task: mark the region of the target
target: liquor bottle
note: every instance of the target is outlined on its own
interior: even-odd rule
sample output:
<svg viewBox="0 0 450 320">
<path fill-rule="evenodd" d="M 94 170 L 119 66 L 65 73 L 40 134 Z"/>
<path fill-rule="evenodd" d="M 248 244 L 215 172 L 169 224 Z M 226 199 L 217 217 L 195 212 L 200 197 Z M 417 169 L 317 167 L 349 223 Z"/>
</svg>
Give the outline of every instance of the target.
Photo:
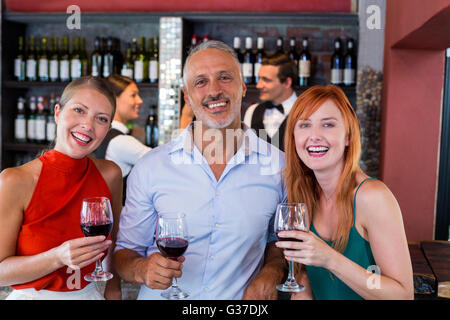
<svg viewBox="0 0 450 320">
<path fill-rule="evenodd" d="M 148 80 L 148 61 L 145 50 L 145 38 L 140 36 L 140 40 L 139 51 L 136 56 L 134 63 L 134 78 L 135 82 L 140 83 L 144 82 Z"/>
<path fill-rule="evenodd" d="M 206 42 L 210 40 L 211 40 L 210 36 L 207 34 L 206 33 L 203 37 L 202 42 Z"/>
<path fill-rule="evenodd" d="M 284 47 L 283 43 L 283 39 L 282 37 L 278 37 L 276 43 L 276 53 L 280 53 L 281 54 L 285 53 L 283 47 Z"/>
<path fill-rule="evenodd" d="M 234 37 L 233 43 L 233 47 L 240 65 L 240 69 L 241 73 L 243 72 L 242 67 L 244 60 L 243 54 L 241 50 L 241 39 L 238 37 Z"/>
<path fill-rule="evenodd" d="M 106 50 L 103 57 L 103 68 L 102 75 L 105 79 L 106 78 L 112 74 L 113 74 L 114 70 L 114 59 L 113 44 L 113 40 L 110 36 L 107 40 L 107 45 Z"/>
<path fill-rule="evenodd" d="M 114 66 L 113 73 L 115 74 L 119 74 L 122 68 L 122 66 L 124 62 L 124 57 L 121 51 L 121 44 L 120 39 L 116 38 L 113 38 L 113 48 L 114 62 Z"/>
<path fill-rule="evenodd" d="M 309 45 L 307 37 L 302 40 L 302 50 L 300 54 L 298 67 L 299 81 L 299 85 L 302 86 L 306 86 L 310 85 L 311 65 L 311 56 L 309 52 L 308 45 Z"/>
<path fill-rule="evenodd" d="M 299 54 L 297 53 L 296 46 L 296 39 L 293 37 L 291 37 L 290 40 L 289 45 L 290 43 L 289 52 L 289 56 L 298 66 Z"/>
<path fill-rule="evenodd" d="M 47 116 L 45 110 L 44 98 L 41 96 L 39 96 L 37 102 L 37 110 L 35 122 L 36 131 L 35 140 L 38 143 L 42 144 L 46 142 L 46 126 Z"/>
<path fill-rule="evenodd" d="M 122 66 L 121 73 L 121 75 L 127 77 L 131 79 L 133 79 L 133 74 L 134 64 L 132 58 L 132 56 L 131 47 L 129 43 L 127 45 L 125 60 Z"/>
<path fill-rule="evenodd" d="M 79 50 L 81 66 L 81 75 L 83 76 L 87 76 L 89 73 L 89 61 L 86 50 L 86 46 L 85 42 L 86 42 L 84 37 L 81 37 L 80 40 L 80 50 Z"/>
<path fill-rule="evenodd" d="M 39 81 L 48 82 L 49 80 L 49 65 L 48 48 L 47 39 L 48 38 L 44 37 L 41 40 L 41 45 L 40 54 L 38 57 L 38 67 Z"/>
<path fill-rule="evenodd" d="M 244 83 L 247 84 L 252 84 L 254 83 L 253 74 L 253 66 L 255 61 L 253 52 L 252 51 L 252 38 L 250 37 L 246 37 L 245 44 L 246 50 L 244 54 L 244 59 L 242 69 L 243 67 L 243 71 Z"/>
<path fill-rule="evenodd" d="M 150 109 L 149 115 L 146 122 L 145 131 L 146 136 L 145 137 L 145 141 L 147 146 L 154 148 L 158 146 L 159 133 L 157 115 L 157 111 L 156 106 L 152 106 Z"/>
<path fill-rule="evenodd" d="M 158 82 L 159 74 L 159 50 L 158 39 L 159 38 L 155 37 L 152 40 L 151 45 L 149 49 L 149 81 L 152 83 L 156 83 Z"/>
<path fill-rule="evenodd" d="M 133 64 L 134 62 L 135 61 L 138 54 L 138 47 L 137 40 L 138 39 L 134 38 L 132 40 L 132 44 L 131 49 Z"/>
<path fill-rule="evenodd" d="M 60 61 L 60 81 L 70 81 L 70 74 L 71 76 L 70 69 L 70 64 L 69 45 L 69 41 L 67 36 L 63 36 L 65 37 L 62 37 L 61 52 Z"/>
<path fill-rule="evenodd" d="M 97 36 L 94 41 L 94 50 L 91 55 L 91 75 L 94 76 L 101 76 L 101 73 L 103 69 L 103 57 L 101 49 L 101 39 Z"/>
<path fill-rule="evenodd" d="M 259 79 L 258 73 L 261 66 L 262 60 L 265 56 L 264 47 L 264 38 L 262 37 L 258 37 L 257 40 L 257 51 L 255 56 L 254 71 L 254 75 L 255 83 L 258 83 Z"/>
<path fill-rule="evenodd" d="M 27 121 L 27 141 L 33 143 L 35 142 L 36 138 L 36 97 L 31 95 L 29 103 L 29 107 Z"/>
<path fill-rule="evenodd" d="M 15 58 L 14 63 L 14 75 L 16 80 L 19 81 L 23 81 L 25 80 L 26 62 L 24 48 L 24 37 L 20 36 L 18 40 L 18 52 Z"/>
<path fill-rule="evenodd" d="M 28 49 L 26 61 L 26 79 L 29 81 L 36 81 L 37 79 L 37 59 L 35 51 L 35 40 L 34 36 L 30 36 L 28 40 Z"/>
<path fill-rule="evenodd" d="M 81 77 L 82 73 L 81 59 L 80 54 L 80 41 L 79 37 L 75 37 L 72 41 L 72 52 L 70 62 L 70 70 L 71 80 L 75 80 Z"/>
<path fill-rule="evenodd" d="M 24 98 L 20 97 L 19 96 L 17 103 L 17 113 L 15 118 L 15 122 L 14 131 L 15 140 L 20 143 L 25 143 L 27 140 L 27 134 L 26 123 L 27 121 L 25 111 L 25 102 Z"/>
<path fill-rule="evenodd" d="M 335 50 L 331 58 L 331 83 L 336 85 L 340 85 L 342 82 L 343 74 L 342 76 L 343 66 L 343 59 L 341 51 L 341 41 L 338 37 L 334 41 L 334 46 Z"/>
<path fill-rule="evenodd" d="M 54 118 L 54 108 L 57 102 L 55 98 L 55 94 L 51 93 L 50 97 L 49 106 L 47 114 L 46 129 L 46 137 L 48 142 L 51 142 L 55 140 L 56 136 L 56 124 Z M 58 101 L 59 103 L 59 98 Z"/>
<path fill-rule="evenodd" d="M 49 54 L 50 58 L 49 67 L 49 79 L 52 83 L 53 82 L 59 81 L 59 50 L 58 39 L 57 37 L 53 37 L 52 39 L 50 52 Z"/>
<path fill-rule="evenodd" d="M 346 53 L 344 57 L 344 71 L 343 82 L 345 86 L 351 86 L 355 85 L 356 81 L 356 57 L 354 53 L 354 40 L 350 38 L 350 39 L 347 40 L 347 48 Z"/>
<path fill-rule="evenodd" d="M 191 38 L 191 42 L 189 48 L 187 49 L 186 56 L 187 56 L 192 49 L 196 46 L 197 46 L 198 42 L 199 42 L 198 37 L 196 34 L 193 34 Z"/>
</svg>

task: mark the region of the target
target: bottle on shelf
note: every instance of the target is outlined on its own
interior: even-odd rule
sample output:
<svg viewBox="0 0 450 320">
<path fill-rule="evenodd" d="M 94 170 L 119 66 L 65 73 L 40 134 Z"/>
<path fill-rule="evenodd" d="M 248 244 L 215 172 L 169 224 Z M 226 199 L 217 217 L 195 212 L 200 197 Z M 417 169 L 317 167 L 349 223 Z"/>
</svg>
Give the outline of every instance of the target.
<svg viewBox="0 0 450 320">
<path fill-rule="evenodd" d="M 339 85 L 342 83 L 343 77 L 343 65 L 342 48 L 341 41 L 338 37 L 334 41 L 334 47 L 335 49 L 333 54 L 331 58 L 331 83 L 335 85 Z"/>
<path fill-rule="evenodd" d="M 283 39 L 282 37 L 278 37 L 276 41 L 276 49 L 275 53 L 279 53 L 281 54 L 285 53 L 284 50 L 284 46 Z"/>
<path fill-rule="evenodd" d="M 89 61 L 86 49 L 86 42 L 84 37 L 81 37 L 80 40 L 80 48 L 79 53 L 80 57 L 81 69 L 81 75 L 83 76 L 87 76 L 89 73 Z"/>
<path fill-rule="evenodd" d="M 57 102 L 56 98 L 54 93 L 51 93 L 50 97 L 49 106 L 47 114 L 46 129 L 46 138 L 48 142 L 51 142 L 55 140 L 56 136 L 56 124 L 54 118 L 54 108 Z M 58 102 L 59 104 L 59 100 L 58 98 Z"/>
<path fill-rule="evenodd" d="M 191 38 L 191 42 L 189 47 L 186 53 L 186 57 L 189 53 L 199 42 L 198 36 L 195 34 L 193 34 Z"/>
<path fill-rule="evenodd" d="M 308 49 L 309 45 L 308 38 L 303 38 L 302 43 L 302 50 L 299 57 L 298 70 L 299 82 L 298 82 L 300 86 L 306 86 L 310 85 L 311 67 L 311 56 Z"/>
<path fill-rule="evenodd" d="M 27 140 L 27 128 L 26 126 L 27 122 L 25 110 L 25 102 L 24 98 L 20 97 L 19 96 L 17 103 L 17 112 L 14 123 L 14 137 L 16 142 L 21 143 L 25 143 Z"/>
<path fill-rule="evenodd" d="M 26 63 L 26 80 L 29 81 L 37 81 L 37 58 L 35 50 L 35 38 L 34 36 L 30 36 L 28 40 L 27 52 Z"/>
<path fill-rule="evenodd" d="M 82 75 L 82 69 L 80 51 L 80 39 L 79 37 L 75 37 L 72 41 L 72 52 L 70 62 L 70 70 L 71 80 L 75 80 L 81 77 Z"/>
<path fill-rule="evenodd" d="M 106 50 L 103 57 L 103 69 L 102 74 L 103 78 L 107 78 L 108 77 L 114 73 L 114 59 L 113 44 L 113 40 L 110 36 L 107 40 L 107 45 Z"/>
<path fill-rule="evenodd" d="M 114 62 L 114 66 L 113 73 L 118 74 L 119 74 L 121 69 L 124 62 L 124 57 L 121 51 L 121 43 L 120 39 L 116 38 L 113 38 L 113 48 Z"/>
<path fill-rule="evenodd" d="M 103 56 L 101 48 L 101 41 L 100 37 L 96 37 L 94 41 L 94 50 L 91 55 L 91 75 L 94 76 L 101 76 L 101 73 L 103 69 Z"/>
<path fill-rule="evenodd" d="M 299 54 L 297 53 L 296 46 L 296 39 L 293 37 L 291 37 L 289 43 L 289 56 L 298 66 Z"/>
<path fill-rule="evenodd" d="M 20 36 L 18 39 L 18 51 L 16 57 L 15 55 L 14 64 L 14 76 L 17 81 L 24 81 L 25 79 L 26 73 L 26 62 L 24 46 L 24 37 Z"/>
<path fill-rule="evenodd" d="M 127 45 L 125 58 L 121 71 L 121 75 L 127 77 L 131 79 L 133 79 L 134 76 L 133 75 L 134 64 L 132 58 L 131 47 L 129 43 Z"/>
<path fill-rule="evenodd" d="M 204 34 L 202 41 L 202 42 L 206 42 L 212 39 L 210 37 L 208 34 Z"/>
<path fill-rule="evenodd" d="M 242 68 L 244 57 L 243 59 L 243 54 L 241 50 L 241 39 L 238 37 L 234 37 L 233 43 L 233 47 L 240 65 L 241 74 L 243 72 Z"/>
<path fill-rule="evenodd" d="M 245 46 L 246 50 L 245 50 L 243 63 L 242 68 L 244 80 L 245 85 L 246 84 L 252 84 L 254 83 L 253 72 L 253 68 L 255 61 L 254 55 L 252 49 L 252 38 L 250 37 L 246 37 L 245 42 Z"/>
<path fill-rule="evenodd" d="M 255 83 L 258 83 L 259 79 L 258 73 L 261 66 L 262 60 L 265 56 L 264 47 L 264 38 L 262 37 L 258 37 L 257 40 L 257 51 L 255 55 L 254 71 L 254 75 Z"/>
<path fill-rule="evenodd" d="M 44 97 L 42 96 L 38 96 L 37 103 L 37 110 L 35 122 L 36 131 L 35 140 L 36 143 L 44 144 L 46 141 L 46 125 L 47 117 L 45 107 Z"/>
<path fill-rule="evenodd" d="M 58 39 L 57 37 L 53 37 L 51 41 L 51 44 L 49 56 L 50 60 L 49 63 L 49 79 L 52 83 L 53 82 L 59 81 L 59 50 Z"/>
<path fill-rule="evenodd" d="M 144 37 L 140 37 L 139 51 L 136 56 L 134 63 L 134 79 L 136 83 L 140 83 L 145 82 L 148 80 L 148 59 L 146 55 L 145 46 L 145 39 Z"/>
<path fill-rule="evenodd" d="M 49 80 L 49 63 L 48 50 L 47 37 L 42 37 L 41 42 L 40 53 L 38 57 L 38 69 L 39 81 L 46 82 L 50 81 Z"/>
<path fill-rule="evenodd" d="M 354 86 L 356 82 L 356 66 L 357 68 L 356 57 L 354 51 L 354 40 L 350 38 L 350 39 L 347 40 L 347 48 L 346 53 L 344 57 L 344 67 L 343 82 L 345 86 Z"/>
<path fill-rule="evenodd" d="M 158 146 L 159 134 L 158 124 L 157 109 L 155 105 L 153 105 L 150 109 L 149 115 L 146 122 L 145 131 L 145 142 L 147 146 L 154 148 Z"/>
<path fill-rule="evenodd" d="M 33 144 L 36 140 L 36 98 L 35 96 L 31 96 L 29 102 L 29 107 L 27 119 L 27 141 Z"/>
<path fill-rule="evenodd" d="M 69 44 L 69 40 L 67 36 L 63 36 L 65 37 L 62 37 L 61 47 L 60 66 L 60 81 L 70 81 L 70 74 L 71 76 L 70 67 L 70 63 Z"/>
<path fill-rule="evenodd" d="M 152 40 L 151 45 L 151 50 L 149 50 L 149 79 L 150 83 L 157 83 L 159 78 L 159 48 L 158 39 L 155 35 Z"/>
</svg>

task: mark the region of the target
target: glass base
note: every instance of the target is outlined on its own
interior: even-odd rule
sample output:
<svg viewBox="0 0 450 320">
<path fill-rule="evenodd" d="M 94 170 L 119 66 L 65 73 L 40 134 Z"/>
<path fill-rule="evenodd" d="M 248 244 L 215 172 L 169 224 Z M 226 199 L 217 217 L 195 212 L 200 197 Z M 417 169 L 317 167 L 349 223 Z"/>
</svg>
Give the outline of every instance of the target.
<svg viewBox="0 0 450 320">
<path fill-rule="evenodd" d="M 188 296 L 189 298 L 189 293 L 184 292 L 179 289 L 178 287 L 173 287 L 172 285 L 172 287 L 165 291 L 161 293 L 161 296 L 169 300 L 179 300 L 186 299 Z"/>
<path fill-rule="evenodd" d="M 283 284 L 279 285 L 276 286 L 277 290 L 281 291 L 282 292 L 301 292 L 305 290 L 305 287 L 302 285 L 297 284 L 296 282 L 291 282 L 287 281 Z"/>
<path fill-rule="evenodd" d="M 113 278 L 113 274 L 109 272 L 100 272 L 96 274 L 95 272 L 92 273 L 87 275 L 86 274 L 84 278 L 86 281 L 93 282 L 107 281 Z"/>
</svg>

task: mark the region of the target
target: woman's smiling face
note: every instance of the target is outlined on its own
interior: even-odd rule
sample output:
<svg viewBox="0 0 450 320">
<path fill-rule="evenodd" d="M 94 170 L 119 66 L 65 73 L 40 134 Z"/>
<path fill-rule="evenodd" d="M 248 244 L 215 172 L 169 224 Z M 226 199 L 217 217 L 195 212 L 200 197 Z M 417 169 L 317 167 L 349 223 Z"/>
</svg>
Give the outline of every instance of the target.
<svg viewBox="0 0 450 320">
<path fill-rule="evenodd" d="M 295 125 L 294 134 L 296 149 L 298 156 L 307 167 L 316 172 L 338 167 L 344 163 L 344 155 L 346 146 L 348 146 L 348 140 L 344 118 L 334 101 L 329 99 L 324 102 L 313 114 L 306 119 L 299 119 Z"/>
<path fill-rule="evenodd" d="M 111 104 L 105 96 L 97 90 L 86 87 L 77 89 L 71 98 L 62 109 L 60 105 L 55 105 L 55 121 L 57 124 L 57 135 L 55 149 L 73 158 L 82 158 L 94 151 L 100 144 L 109 130 L 111 125 L 113 108 Z"/>
</svg>

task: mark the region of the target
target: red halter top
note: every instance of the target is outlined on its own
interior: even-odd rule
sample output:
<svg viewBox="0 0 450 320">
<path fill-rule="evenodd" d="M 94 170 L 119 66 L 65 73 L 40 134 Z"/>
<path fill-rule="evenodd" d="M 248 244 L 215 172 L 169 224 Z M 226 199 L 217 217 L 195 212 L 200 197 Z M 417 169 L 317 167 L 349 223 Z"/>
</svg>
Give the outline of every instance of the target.
<svg viewBox="0 0 450 320">
<path fill-rule="evenodd" d="M 103 196 L 107 197 L 112 201 L 111 194 L 106 183 L 92 160 L 87 157 L 80 159 L 74 159 L 55 150 L 51 150 L 38 158 L 42 163 L 42 168 L 33 194 L 30 202 L 24 213 L 23 222 L 17 241 L 16 256 L 23 256 L 39 254 L 60 245 L 67 240 L 84 237 L 80 225 L 80 212 L 83 198 Z M 92 272 L 95 267 L 95 263 L 81 269 L 79 273 L 65 266 L 39 279 L 27 283 L 10 286 L 15 289 L 33 288 L 37 290 L 66 291 L 80 290 L 90 283 L 84 280 L 84 275 Z"/>
</svg>

